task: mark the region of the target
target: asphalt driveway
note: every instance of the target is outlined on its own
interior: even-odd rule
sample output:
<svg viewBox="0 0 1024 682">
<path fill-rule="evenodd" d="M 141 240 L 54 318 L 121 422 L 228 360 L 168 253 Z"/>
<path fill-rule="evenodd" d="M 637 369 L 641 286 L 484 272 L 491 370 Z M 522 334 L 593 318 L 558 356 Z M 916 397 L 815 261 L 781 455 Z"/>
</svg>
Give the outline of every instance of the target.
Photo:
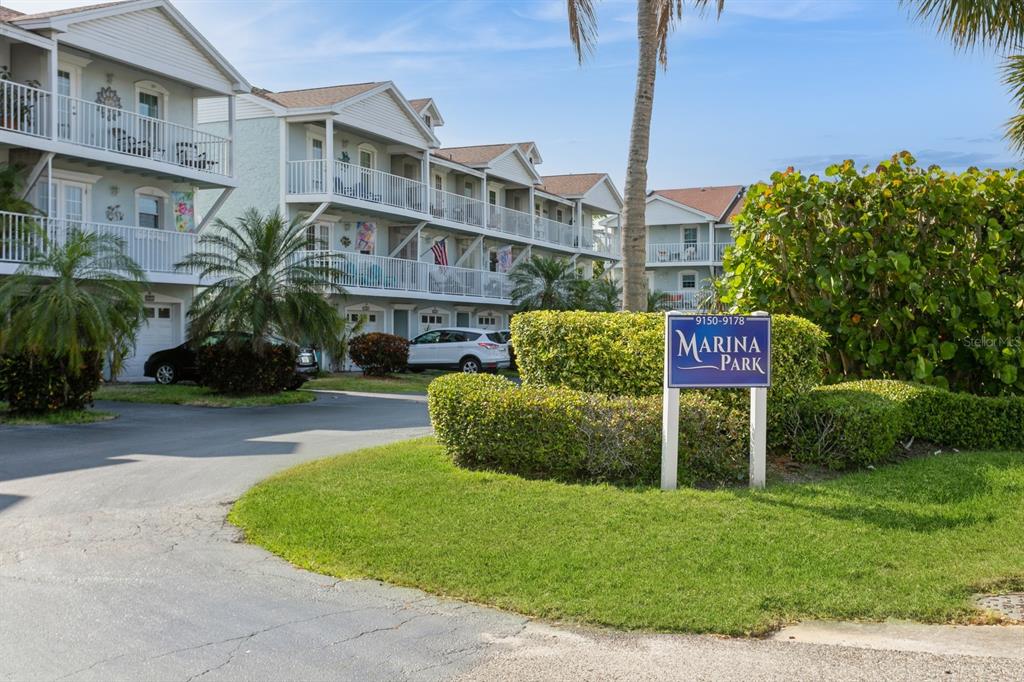
<svg viewBox="0 0 1024 682">
<path fill-rule="evenodd" d="M 122 415 L 117 420 L 80 427 L 0 427 L 0 678 L 12 680 L 194 680 L 445 679 L 455 677 L 490 679 L 733 677 L 747 679 L 791 679 L 795 677 L 992 679 L 1020 674 L 1022 660 L 872 650 L 777 641 L 758 641 L 585 632 L 535 623 L 521 617 L 368 581 L 340 581 L 295 569 L 258 548 L 239 543 L 236 531 L 223 520 L 231 502 L 258 480 L 301 461 L 429 433 L 423 398 L 322 395 L 317 402 L 303 405 L 225 410 L 137 404 L 103 404 Z"/>
</svg>

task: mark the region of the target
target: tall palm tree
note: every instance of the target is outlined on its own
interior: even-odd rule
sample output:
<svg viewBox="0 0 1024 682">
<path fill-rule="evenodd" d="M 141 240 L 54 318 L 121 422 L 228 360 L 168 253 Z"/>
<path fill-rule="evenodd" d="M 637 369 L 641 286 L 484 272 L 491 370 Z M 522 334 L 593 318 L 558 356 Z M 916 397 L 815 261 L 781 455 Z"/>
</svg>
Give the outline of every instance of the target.
<svg viewBox="0 0 1024 682">
<path fill-rule="evenodd" d="M 1024 4 L 1019 0 L 901 0 L 901 4 L 910 7 L 920 21 L 933 24 L 941 35 L 947 35 L 957 49 L 989 48 L 1002 53 L 1009 53 L 1003 64 L 1003 79 L 1019 112 L 1006 123 L 1006 137 L 1011 146 L 1019 153 L 1024 153 L 1024 53 Z"/>
<path fill-rule="evenodd" d="M 300 217 L 287 222 L 277 211 L 267 216 L 250 208 L 232 224 L 219 219 L 199 238 L 195 250 L 176 265 L 177 269 L 197 273 L 205 287 L 196 297 L 189 312 L 191 338 L 203 338 L 215 331 L 242 332 L 248 334 L 254 349 L 259 352 L 267 336 L 274 335 L 300 342 L 309 342 L 335 355 L 343 353 L 345 321 L 326 297 L 331 293 L 345 293 L 339 283 L 346 273 L 339 267 L 339 255 L 328 257 L 309 249 L 306 224 Z"/>
<path fill-rule="evenodd" d="M 573 264 L 566 259 L 536 255 L 512 269 L 509 274 L 513 287 L 511 295 L 513 302 L 521 310 L 563 310 L 570 306 L 578 277 Z"/>
<path fill-rule="evenodd" d="M 113 236 L 70 230 L 62 244 L 50 241 L 43 234 L 39 238 L 42 248 L 34 250 L 28 261 L 0 285 L 0 353 L 46 355 L 66 360 L 67 372 L 77 375 L 88 353 L 110 354 L 112 374 L 117 375 L 124 359 L 134 347 L 136 333 L 144 318 L 143 292 L 144 272 L 134 260 L 124 254 L 123 241 Z"/>
<path fill-rule="evenodd" d="M 667 39 L 675 24 L 682 17 L 684 0 L 637 0 L 637 14 L 638 64 L 624 193 L 624 208 L 621 218 L 623 250 L 623 308 L 632 311 L 646 311 L 647 291 L 645 274 L 646 244 L 645 206 L 647 187 L 647 168 L 655 84 L 658 62 L 667 69 Z M 597 39 L 596 0 L 566 0 L 570 38 L 580 63 L 593 51 Z M 714 2 L 720 15 L 726 0 L 689 0 L 696 9 L 703 11 Z"/>
</svg>

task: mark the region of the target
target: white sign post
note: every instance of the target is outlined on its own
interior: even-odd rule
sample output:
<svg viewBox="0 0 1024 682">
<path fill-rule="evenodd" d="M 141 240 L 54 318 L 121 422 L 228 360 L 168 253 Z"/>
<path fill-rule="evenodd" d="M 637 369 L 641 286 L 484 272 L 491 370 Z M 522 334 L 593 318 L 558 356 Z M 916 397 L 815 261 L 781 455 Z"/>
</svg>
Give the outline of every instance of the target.
<svg viewBox="0 0 1024 682">
<path fill-rule="evenodd" d="M 674 311 L 666 313 L 665 326 L 661 476 L 661 490 L 673 490 L 677 488 L 679 432 L 679 391 L 681 387 L 704 388 L 750 388 L 750 428 L 749 483 L 751 488 L 764 489 L 766 481 L 767 390 L 770 383 L 770 359 L 771 319 L 767 312 L 758 311 L 749 316 L 719 315 L 688 315 Z"/>
</svg>

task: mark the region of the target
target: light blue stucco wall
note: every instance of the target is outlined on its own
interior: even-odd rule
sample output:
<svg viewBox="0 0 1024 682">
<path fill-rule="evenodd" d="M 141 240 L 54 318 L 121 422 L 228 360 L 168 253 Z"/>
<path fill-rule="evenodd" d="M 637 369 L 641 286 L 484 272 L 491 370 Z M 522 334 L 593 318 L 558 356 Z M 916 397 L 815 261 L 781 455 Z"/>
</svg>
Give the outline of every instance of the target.
<svg viewBox="0 0 1024 682">
<path fill-rule="evenodd" d="M 276 118 L 236 120 L 236 157 L 239 185 L 222 206 L 216 217 L 229 221 L 253 206 L 266 214 L 280 207 L 280 162 L 279 122 Z M 198 193 L 197 204 L 199 217 L 204 216 L 220 194 L 220 190 L 202 190 Z M 199 129 L 218 135 L 227 136 L 227 122 L 200 124 Z"/>
</svg>

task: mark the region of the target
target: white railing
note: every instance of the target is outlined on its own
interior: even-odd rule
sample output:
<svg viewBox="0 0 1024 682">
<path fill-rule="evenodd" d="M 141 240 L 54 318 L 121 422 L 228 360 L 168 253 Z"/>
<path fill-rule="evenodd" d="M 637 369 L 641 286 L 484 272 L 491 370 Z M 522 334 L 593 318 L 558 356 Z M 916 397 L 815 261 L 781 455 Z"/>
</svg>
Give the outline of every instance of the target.
<svg viewBox="0 0 1024 682">
<path fill-rule="evenodd" d="M 42 137 L 48 136 L 50 129 L 49 93 L 43 90 L 11 81 L 0 81 L 0 128 Z"/>
<path fill-rule="evenodd" d="M 670 309 L 684 311 L 698 311 L 699 293 L 695 290 L 684 291 L 666 292 L 666 304 Z"/>
<path fill-rule="evenodd" d="M 57 138 L 71 143 L 143 158 L 147 158 L 177 166 L 196 169 L 223 176 L 230 176 L 230 140 L 189 127 L 65 95 L 58 95 Z"/>
<path fill-rule="evenodd" d="M 287 185 L 287 193 L 292 194 L 321 194 L 326 192 L 326 160 L 310 160 L 290 161 L 286 163 Z"/>
<path fill-rule="evenodd" d="M 175 273 L 174 265 L 195 249 L 196 234 L 164 230 L 72 220 L 66 220 L 0 211 L 0 261 L 25 262 L 48 244 L 60 244 L 65 241 L 69 232 L 75 230 L 92 233 L 113 235 L 122 241 L 124 253 L 134 260 L 146 272 Z"/>
<path fill-rule="evenodd" d="M 335 283 L 348 289 L 377 289 L 426 293 L 479 298 L 510 299 L 512 286 L 507 274 L 450 266 L 441 266 L 426 262 L 372 255 L 324 251 L 322 257 L 343 273 Z"/>
<path fill-rule="evenodd" d="M 486 204 L 480 200 L 446 191 L 444 190 L 430 189 L 430 213 L 436 219 L 461 223 L 484 228 L 484 217 L 486 209 Z"/>
<path fill-rule="evenodd" d="M 427 207 L 426 185 L 420 182 L 375 169 L 367 168 L 340 161 L 335 161 L 334 194 L 380 204 L 426 213 Z"/>
<path fill-rule="evenodd" d="M 534 216 L 534 238 L 567 247 L 574 247 L 577 241 L 576 234 L 576 228 L 571 225 L 540 216 Z"/>
<path fill-rule="evenodd" d="M 495 205 L 488 205 L 487 227 L 497 231 L 529 238 L 533 238 L 533 214 Z"/>
<path fill-rule="evenodd" d="M 715 244 L 715 262 L 722 262 L 724 258 L 724 254 L 725 250 L 733 246 L 734 246 L 734 242 L 723 242 Z"/>
</svg>

